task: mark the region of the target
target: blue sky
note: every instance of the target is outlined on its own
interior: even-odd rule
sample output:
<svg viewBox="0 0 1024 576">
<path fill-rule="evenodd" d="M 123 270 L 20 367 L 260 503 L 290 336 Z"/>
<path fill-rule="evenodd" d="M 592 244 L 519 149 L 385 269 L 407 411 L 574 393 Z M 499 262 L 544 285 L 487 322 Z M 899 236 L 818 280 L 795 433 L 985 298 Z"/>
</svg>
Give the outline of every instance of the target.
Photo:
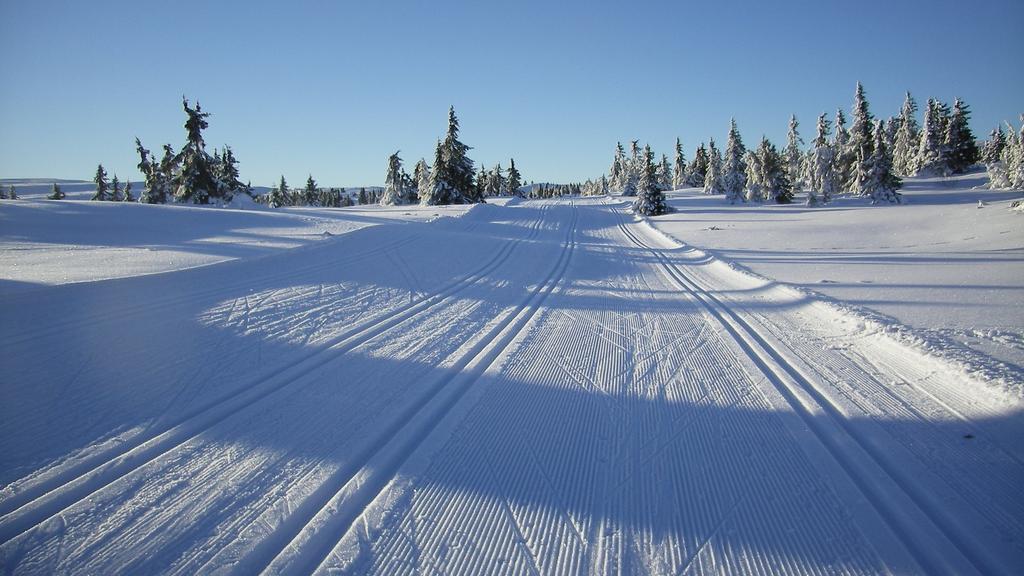
<svg viewBox="0 0 1024 576">
<path fill-rule="evenodd" d="M 240 161 L 241 179 L 268 186 L 282 174 L 295 185 L 311 174 L 323 185 L 381 185 L 389 154 L 400 149 L 409 171 L 420 156 L 432 160 L 433 146 L 446 129 L 448 105 L 455 105 L 472 158 L 489 166 L 514 157 L 526 180 L 565 182 L 599 175 L 607 170 L 616 140 L 638 139 L 667 154 L 679 135 L 689 159 L 699 141 L 723 139 L 734 116 L 748 145 L 764 135 L 783 145 L 789 114 L 797 114 L 805 142 L 812 139 L 816 115 L 851 105 L 856 80 L 863 81 L 875 115 L 895 115 L 907 89 L 923 104 L 930 95 L 950 102 L 959 95 L 972 107 L 974 133 L 982 138 L 994 125 L 1024 113 L 1023 37 L 1024 4 L 1021 0 L 809 2 L 413 2 L 195 2 L 99 1 L 1 0 L 0 15 L 0 177 L 90 178 L 99 162 L 123 178 L 138 179 L 133 140 L 137 135 L 151 149 L 184 141 L 181 95 L 198 100 L 211 115 L 207 146 L 231 145 Z"/>
</svg>

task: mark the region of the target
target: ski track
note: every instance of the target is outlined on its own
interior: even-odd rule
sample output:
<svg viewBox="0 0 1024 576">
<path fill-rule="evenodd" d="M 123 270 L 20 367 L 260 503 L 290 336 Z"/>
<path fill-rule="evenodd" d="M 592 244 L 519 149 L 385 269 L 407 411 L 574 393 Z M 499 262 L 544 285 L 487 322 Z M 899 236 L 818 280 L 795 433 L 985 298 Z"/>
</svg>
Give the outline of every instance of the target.
<svg viewBox="0 0 1024 576">
<path fill-rule="evenodd" d="M 0 344 L 17 352 L 47 345 L 59 334 L 104 334 L 95 325 L 135 326 L 165 315 L 181 315 L 182 331 L 196 325 L 212 332 L 175 354 L 158 355 L 147 371 L 174 375 L 165 395 L 135 399 L 146 409 L 95 402 L 100 414 L 76 424 L 82 447 L 51 461 L 31 462 L 14 452 L 0 457 L 29 472 L 0 491 L 0 567 L 4 573 L 422 574 L 739 573 L 749 574 L 1014 573 L 1024 562 L 1024 454 L 1017 424 L 1002 421 L 998 403 L 915 352 L 852 329 L 825 307 L 757 284 L 698 252 L 668 243 L 645 224 L 627 221 L 620 202 L 585 200 L 529 202 L 472 212 L 461 221 L 392 228 L 398 234 L 382 242 L 370 235 L 346 256 L 278 258 L 271 272 L 241 262 L 218 266 L 259 271 L 255 276 L 216 275 L 217 266 L 183 273 L 217 280 L 155 300 L 4 329 Z M 96 373 L 145 382 L 146 374 L 110 372 L 101 355 L 83 352 L 51 395 L 76 399 Z M 49 421 L 42 402 L 16 415 L 32 431 Z M 436 254 L 452 255 L 447 267 L 437 266 Z"/>
</svg>

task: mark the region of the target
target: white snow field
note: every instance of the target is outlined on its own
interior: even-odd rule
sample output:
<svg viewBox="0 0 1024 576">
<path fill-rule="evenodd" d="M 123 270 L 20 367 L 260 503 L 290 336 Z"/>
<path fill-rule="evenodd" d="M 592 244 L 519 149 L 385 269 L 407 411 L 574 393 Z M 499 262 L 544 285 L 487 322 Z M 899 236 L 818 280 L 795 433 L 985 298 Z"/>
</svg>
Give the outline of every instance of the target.
<svg viewBox="0 0 1024 576">
<path fill-rule="evenodd" d="M 703 250 L 670 240 L 617 199 L 575 199 L 475 206 L 450 219 L 431 208 L 259 212 L 33 201 L 0 201 L 3 286 L 0 319 L 0 569 L 11 574 L 722 574 L 1014 574 L 1024 565 L 1024 424 L 1018 368 L 1008 365 L 995 382 L 897 331 L 865 329 L 878 320 L 842 304 L 747 273 Z M 824 216 L 882 217 L 893 223 L 927 207 L 839 207 Z M 80 246 L 94 268 L 64 277 L 51 252 Z M 654 219 L 654 225 L 700 247 L 683 212 Z M 133 264 L 132 255 L 147 259 L 145 246 L 169 247 L 191 263 Z M 973 268 L 971 281 L 1020 288 L 1022 277 L 974 278 L 992 268 Z M 999 329 L 1021 335 L 1020 315 L 1008 305 Z M 1007 220 L 1012 254 L 1021 254 L 1021 221 Z M 841 264 L 811 276 L 845 281 Z M 760 206 L 769 233 L 777 211 Z M 673 203 L 704 202 L 683 192 Z"/>
</svg>

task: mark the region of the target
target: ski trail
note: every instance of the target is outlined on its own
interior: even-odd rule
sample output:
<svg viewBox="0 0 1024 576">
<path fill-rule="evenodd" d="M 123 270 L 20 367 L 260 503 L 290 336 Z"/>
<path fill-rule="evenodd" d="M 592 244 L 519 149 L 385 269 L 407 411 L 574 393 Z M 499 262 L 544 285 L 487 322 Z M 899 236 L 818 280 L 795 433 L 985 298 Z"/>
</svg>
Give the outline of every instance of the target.
<svg viewBox="0 0 1024 576">
<path fill-rule="evenodd" d="M 414 316 L 419 315 L 451 299 L 468 286 L 479 281 L 503 263 L 522 240 L 511 240 L 483 266 L 442 288 L 430 297 L 404 306 L 351 329 L 315 350 L 307 353 L 237 392 L 233 391 L 185 414 L 150 435 L 136 437 L 116 447 L 113 451 L 97 455 L 46 480 L 24 489 L 0 502 L 0 544 L 7 542 L 70 506 L 201 433 L 228 415 L 280 393 L 309 373 L 341 354 Z M 531 238 L 539 228 L 543 218 L 538 218 L 530 233 Z"/>
</svg>

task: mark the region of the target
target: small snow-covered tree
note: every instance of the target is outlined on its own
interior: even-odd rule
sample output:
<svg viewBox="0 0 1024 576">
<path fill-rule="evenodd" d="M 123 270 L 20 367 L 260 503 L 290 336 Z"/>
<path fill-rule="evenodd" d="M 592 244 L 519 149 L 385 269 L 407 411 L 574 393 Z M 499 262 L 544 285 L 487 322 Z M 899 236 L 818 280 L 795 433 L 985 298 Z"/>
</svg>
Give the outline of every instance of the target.
<svg viewBox="0 0 1024 576">
<path fill-rule="evenodd" d="M 621 142 L 617 142 L 616 149 L 612 164 L 610 169 L 609 180 L 610 189 L 612 193 L 621 193 L 625 187 L 627 176 L 627 171 L 625 154 L 623 146 Z"/>
<path fill-rule="evenodd" d="M 515 197 L 523 197 L 521 175 L 515 164 L 514 159 L 510 159 L 510 166 L 508 170 L 507 183 L 507 187 L 510 194 Z"/>
<path fill-rule="evenodd" d="M 842 109 L 837 109 L 834 127 L 835 131 L 832 143 L 832 147 L 834 154 L 833 163 L 840 191 L 851 191 L 855 178 L 854 174 L 856 159 L 851 150 L 849 132 L 846 128 L 846 119 Z"/>
<path fill-rule="evenodd" d="M 788 177 L 795 190 L 802 190 L 806 184 L 803 181 L 803 175 L 804 155 L 800 147 L 804 143 L 798 132 L 799 123 L 795 115 L 791 115 L 787 136 L 787 145 L 784 152 L 785 163 Z"/>
<path fill-rule="evenodd" d="M 678 189 L 687 187 L 687 164 L 680 139 L 677 137 L 675 147 L 675 155 L 672 174 L 672 189 Z"/>
<path fill-rule="evenodd" d="M 238 162 L 234 155 L 230 146 L 225 146 L 223 154 L 219 155 L 219 160 L 215 165 L 214 174 L 216 178 L 219 192 L 219 197 L 226 202 L 230 202 L 237 192 L 247 190 L 246 186 L 240 182 L 237 166 Z"/>
<path fill-rule="evenodd" d="M 838 190 L 839 184 L 834 161 L 834 147 L 828 142 L 829 130 L 830 132 L 829 122 L 825 114 L 821 114 L 818 119 L 817 126 L 817 134 L 813 144 L 813 149 L 809 164 L 808 177 L 808 194 L 807 201 L 808 205 L 816 205 L 820 200 L 823 204 L 830 202 L 833 196 Z"/>
<path fill-rule="evenodd" d="M 213 159 L 205 151 L 205 142 L 201 132 L 208 127 L 207 119 L 210 114 L 202 111 L 198 101 L 195 108 L 190 107 L 188 101 L 183 98 L 183 107 L 187 117 L 185 125 L 188 140 L 179 155 L 181 169 L 173 178 L 174 198 L 180 202 L 188 202 L 196 204 L 208 204 L 211 198 L 219 197 L 221 192 L 213 173 Z"/>
<path fill-rule="evenodd" d="M 893 173 L 891 156 L 885 148 L 884 135 L 884 127 L 881 121 L 875 123 L 872 156 L 864 163 L 867 167 L 866 174 L 860 179 L 862 184 L 859 193 L 863 196 L 870 197 L 872 204 L 883 203 L 901 203 L 901 196 L 897 191 L 902 185 L 901 180 Z"/>
<path fill-rule="evenodd" d="M 384 190 L 380 200 L 380 204 L 386 206 L 400 205 L 403 201 L 402 180 L 402 161 L 399 155 L 399 151 L 389 156 Z"/>
<path fill-rule="evenodd" d="M 851 190 L 858 190 L 862 188 L 859 178 L 868 171 L 866 163 L 870 161 L 873 154 L 873 134 L 874 120 L 869 107 L 862 84 L 858 82 L 856 88 L 853 110 L 853 118 L 848 145 L 849 154 L 856 160 L 852 170 L 853 181 L 849 188 Z"/>
<path fill-rule="evenodd" d="M 111 200 L 109 192 L 109 184 L 107 180 L 107 174 L 101 163 L 98 167 L 93 181 L 96 185 L 96 190 L 91 200 L 96 201 L 107 201 Z"/>
<path fill-rule="evenodd" d="M 453 107 L 450 107 L 448 131 L 442 145 L 441 167 L 439 171 L 436 160 L 434 168 L 447 186 L 449 192 L 445 195 L 447 201 L 439 203 L 445 204 L 475 202 L 482 202 L 483 198 L 478 193 L 475 183 L 475 174 L 473 162 L 468 156 L 468 152 L 471 148 L 458 140 L 460 124 Z"/>
<path fill-rule="evenodd" d="M 111 192 L 109 200 L 114 201 L 119 201 L 121 198 L 121 187 L 119 179 L 116 173 L 111 180 Z"/>
<path fill-rule="evenodd" d="M 761 159 L 757 152 L 749 149 L 745 154 L 745 172 L 746 176 L 745 193 L 745 197 L 747 201 L 756 202 L 760 202 L 764 200 L 766 196 L 766 192 L 761 182 Z"/>
<path fill-rule="evenodd" d="M 46 198 L 53 200 L 63 200 L 65 197 L 65 193 L 61 189 L 58 183 L 54 182 L 52 186 L 52 193 Z"/>
<path fill-rule="evenodd" d="M 704 193 L 711 195 L 723 194 L 724 190 L 722 180 L 722 157 L 716 146 L 713 137 L 709 143 L 708 159 L 705 177 L 703 184 L 704 188 Z"/>
<path fill-rule="evenodd" d="M 899 118 L 893 151 L 893 169 L 899 176 L 913 176 L 917 171 L 917 154 L 920 140 L 919 129 L 916 118 L 917 105 L 909 90 L 906 94 Z"/>
<path fill-rule="evenodd" d="M 415 166 L 414 170 L 413 179 L 415 183 L 416 189 L 417 202 L 423 202 L 423 199 L 429 194 L 430 176 L 430 167 L 422 157 Z"/>
<path fill-rule="evenodd" d="M 672 169 L 668 161 L 667 156 L 663 154 L 660 162 L 656 167 L 656 177 L 658 186 L 664 191 L 672 189 Z"/>
<path fill-rule="evenodd" d="M 131 191 L 132 185 L 130 180 L 126 181 L 122 196 L 121 196 L 120 200 L 124 202 L 134 202 L 134 198 Z"/>
<path fill-rule="evenodd" d="M 287 206 L 289 198 L 289 190 L 284 176 L 282 174 L 278 187 L 272 188 L 268 195 L 267 201 L 267 205 L 272 208 Z"/>
<path fill-rule="evenodd" d="M 979 160 L 980 154 L 975 138 L 968 124 L 970 115 L 969 106 L 957 97 L 954 103 L 952 115 L 946 127 L 944 138 L 944 148 L 947 153 L 947 163 L 948 171 L 953 174 L 962 174 Z"/>
<path fill-rule="evenodd" d="M 929 98 L 922 128 L 920 134 L 917 161 L 918 173 L 940 176 L 948 175 L 948 168 L 946 160 L 945 137 L 945 123 L 943 109 L 944 104 Z"/>
<path fill-rule="evenodd" d="M 451 200 L 452 190 L 451 185 L 447 177 L 444 156 L 445 152 L 440 142 L 438 142 L 435 152 L 435 160 L 433 165 L 430 170 L 426 193 L 420 191 L 420 200 L 422 205 L 432 205 L 451 204 Z"/>
<path fill-rule="evenodd" d="M 745 163 L 745 154 L 746 150 L 734 119 L 731 122 L 723 164 L 722 187 L 728 201 L 733 204 L 738 200 L 746 201 L 743 192 L 746 184 Z"/>
<path fill-rule="evenodd" d="M 771 200 L 781 204 L 792 202 L 793 195 L 792 186 L 789 180 L 787 163 L 784 157 L 767 138 L 763 137 L 757 149 L 747 153 L 747 165 L 746 170 L 747 180 L 746 187 L 748 198 L 753 201 Z"/>
<path fill-rule="evenodd" d="M 646 216 L 651 216 L 663 214 L 668 211 L 664 195 L 657 181 L 657 169 L 653 161 L 653 153 L 649 145 L 646 145 L 640 163 L 640 177 L 638 185 L 637 197 L 634 203 L 633 208 L 635 213 Z"/>
<path fill-rule="evenodd" d="M 696 148 L 693 161 L 688 166 L 686 172 L 686 185 L 690 187 L 703 187 L 705 183 L 709 159 L 707 150 L 703 142 Z"/>
</svg>

